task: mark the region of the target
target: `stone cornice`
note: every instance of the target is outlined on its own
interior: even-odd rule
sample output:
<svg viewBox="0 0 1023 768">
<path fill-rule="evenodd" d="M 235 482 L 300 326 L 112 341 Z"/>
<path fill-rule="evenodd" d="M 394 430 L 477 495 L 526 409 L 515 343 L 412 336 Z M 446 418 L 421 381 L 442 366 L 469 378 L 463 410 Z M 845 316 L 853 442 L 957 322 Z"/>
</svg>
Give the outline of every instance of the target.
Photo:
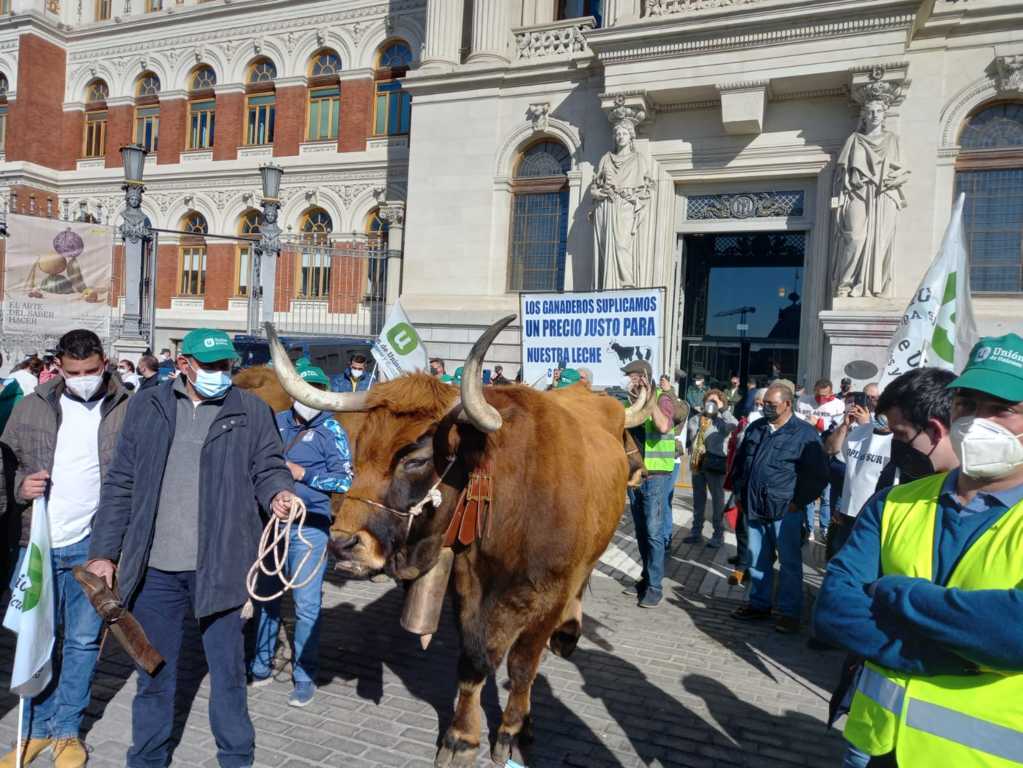
<svg viewBox="0 0 1023 768">
<path fill-rule="evenodd" d="M 758 12 L 697 21 L 689 17 L 664 16 L 585 34 L 587 43 L 604 65 L 647 59 L 682 56 L 755 47 L 788 45 L 797 42 L 860 35 L 869 35 L 891 30 L 909 30 L 916 17 L 917 0 L 885 0 L 864 9 L 863 3 L 846 0 L 805 1 L 782 9 L 766 8 Z"/>
</svg>

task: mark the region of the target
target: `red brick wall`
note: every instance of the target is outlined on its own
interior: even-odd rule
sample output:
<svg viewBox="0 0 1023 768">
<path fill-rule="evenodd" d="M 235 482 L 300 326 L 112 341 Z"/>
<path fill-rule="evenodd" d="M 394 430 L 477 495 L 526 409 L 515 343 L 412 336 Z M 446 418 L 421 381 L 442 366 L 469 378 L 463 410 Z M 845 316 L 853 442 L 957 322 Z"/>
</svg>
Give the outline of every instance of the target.
<svg viewBox="0 0 1023 768">
<path fill-rule="evenodd" d="M 241 93 L 221 93 L 216 95 L 216 130 L 213 154 L 214 160 L 232 160 L 237 158 L 237 151 L 243 137 L 245 95 Z"/>
<path fill-rule="evenodd" d="M 84 110 L 75 110 L 64 113 L 63 136 L 61 158 L 64 162 L 64 168 L 70 170 L 75 168 L 77 159 L 81 156 L 83 148 L 83 138 L 85 118 Z"/>
<path fill-rule="evenodd" d="M 372 127 L 374 84 L 371 79 L 345 81 L 341 84 L 339 137 L 338 152 L 365 152 L 367 138 L 372 134 Z"/>
<path fill-rule="evenodd" d="M 61 169 L 73 167 L 74 159 L 64 156 L 63 131 L 64 112 L 62 107 L 65 91 L 66 55 L 64 50 L 31 33 L 21 34 L 18 55 L 18 79 L 21 84 L 16 101 L 12 103 L 9 118 L 9 131 L 6 142 L 6 158 L 10 161 L 30 161 L 50 168 Z"/>
<path fill-rule="evenodd" d="M 233 244 L 207 244 L 207 264 L 205 308 L 209 310 L 227 310 L 228 302 L 234 291 L 234 272 L 236 248 Z"/>
<path fill-rule="evenodd" d="M 279 312 L 286 312 L 290 310 L 290 304 L 296 293 L 295 277 L 299 256 L 297 252 L 288 250 L 282 250 L 277 263 L 275 278 L 275 290 L 274 311 Z"/>
<path fill-rule="evenodd" d="M 187 101 L 183 99 L 170 99 L 160 102 L 160 114 L 159 137 L 157 164 L 176 164 L 180 162 L 180 153 L 185 147 L 187 110 Z"/>
<path fill-rule="evenodd" d="M 123 164 L 119 150 L 123 146 L 129 144 L 132 140 L 134 109 L 131 105 L 121 105 L 108 108 L 107 113 L 106 157 L 105 167 L 110 168 L 121 168 Z"/>
<path fill-rule="evenodd" d="M 297 156 L 299 152 L 299 146 L 305 137 L 307 101 L 308 89 L 304 86 L 291 86 L 276 88 L 276 111 L 277 119 L 275 128 L 274 157 Z"/>
<path fill-rule="evenodd" d="M 123 281 L 124 277 L 124 245 L 115 245 L 113 249 L 112 276 L 112 285 L 108 303 L 113 307 L 118 306 L 119 298 L 123 293 L 124 289 Z"/>
<path fill-rule="evenodd" d="M 14 204 L 13 213 L 46 217 L 49 212 L 51 218 L 58 218 L 60 214 L 57 195 L 48 191 L 25 185 L 12 185 L 10 189 L 16 197 Z M 34 194 L 35 210 L 32 209 L 32 198 Z M 49 210 L 47 204 L 48 200 L 52 201 Z"/>
<path fill-rule="evenodd" d="M 157 275 L 156 300 L 158 308 L 169 309 L 171 305 L 171 298 L 177 294 L 179 247 L 174 244 L 165 244 L 159 246 L 156 271 Z"/>
</svg>

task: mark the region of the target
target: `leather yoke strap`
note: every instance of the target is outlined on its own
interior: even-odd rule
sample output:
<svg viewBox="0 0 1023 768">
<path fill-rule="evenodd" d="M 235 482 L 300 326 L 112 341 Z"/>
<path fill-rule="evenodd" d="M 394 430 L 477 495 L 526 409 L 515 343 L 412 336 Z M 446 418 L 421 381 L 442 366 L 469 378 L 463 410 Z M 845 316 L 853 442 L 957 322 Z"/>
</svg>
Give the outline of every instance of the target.
<svg viewBox="0 0 1023 768">
<path fill-rule="evenodd" d="M 443 540 L 443 547 L 451 547 L 457 542 L 466 546 L 476 541 L 481 541 L 489 527 L 489 521 L 493 498 L 493 480 L 489 465 L 484 463 L 470 474 L 468 481 L 459 498 Z"/>
</svg>

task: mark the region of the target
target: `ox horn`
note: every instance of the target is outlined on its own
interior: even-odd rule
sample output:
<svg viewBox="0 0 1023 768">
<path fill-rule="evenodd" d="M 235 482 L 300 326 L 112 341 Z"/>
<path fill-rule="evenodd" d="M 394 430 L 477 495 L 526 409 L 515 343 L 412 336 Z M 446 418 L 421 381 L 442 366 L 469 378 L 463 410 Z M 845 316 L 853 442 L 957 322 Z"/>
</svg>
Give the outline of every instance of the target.
<svg viewBox="0 0 1023 768">
<path fill-rule="evenodd" d="M 460 386 L 462 411 L 463 418 L 483 433 L 493 433 L 501 428 L 503 420 L 499 412 L 484 399 L 482 384 L 482 369 L 483 359 L 497 335 L 517 317 L 514 313 L 492 324 L 477 340 L 464 364 Z"/>
<path fill-rule="evenodd" d="M 640 388 L 640 395 L 635 402 L 626 409 L 625 416 L 625 428 L 630 429 L 642 425 L 649 418 L 657 399 L 653 395 L 652 390 L 645 387 Z"/>
<path fill-rule="evenodd" d="M 297 401 L 312 408 L 330 412 L 365 411 L 367 392 L 349 393 L 339 393 L 320 390 L 309 384 L 298 374 L 281 343 L 272 322 L 264 324 L 269 342 L 270 353 L 276 376 L 287 394 Z"/>
</svg>

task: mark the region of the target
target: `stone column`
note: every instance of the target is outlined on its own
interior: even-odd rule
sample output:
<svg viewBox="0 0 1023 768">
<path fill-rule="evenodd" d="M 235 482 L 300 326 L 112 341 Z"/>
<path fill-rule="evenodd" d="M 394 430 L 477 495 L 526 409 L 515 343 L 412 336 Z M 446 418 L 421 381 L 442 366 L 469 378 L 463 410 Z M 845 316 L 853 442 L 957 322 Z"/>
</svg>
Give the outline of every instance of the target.
<svg viewBox="0 0 1023 768">
<path fill-rule="evenodd" d="M 510 62 L 511 34 L 510 12 L 513 4 L 507 0 L 474 0 L 472 24 L 472 50 L 466 62 L 488 65 L 506 64 Z"/>
<path fill-rule="evenodd" d="M 428 0 L 426 27 L 426 47 L 421 64 L 426 69 L 447 70 L 460 63 L 460 53 L 463 23 L 463 0 Z"/>
<path fill-rule="evenodd" d="M 388 251 L 386 277 L 386 305 L 388 309 L 393 306 L 400 296 L 402 259 L 403 253 L 404 237 L 405 201 L 393 201 L 381 205 L 379 209 L 379 217 L 388 224 Z"/>
</svg>

